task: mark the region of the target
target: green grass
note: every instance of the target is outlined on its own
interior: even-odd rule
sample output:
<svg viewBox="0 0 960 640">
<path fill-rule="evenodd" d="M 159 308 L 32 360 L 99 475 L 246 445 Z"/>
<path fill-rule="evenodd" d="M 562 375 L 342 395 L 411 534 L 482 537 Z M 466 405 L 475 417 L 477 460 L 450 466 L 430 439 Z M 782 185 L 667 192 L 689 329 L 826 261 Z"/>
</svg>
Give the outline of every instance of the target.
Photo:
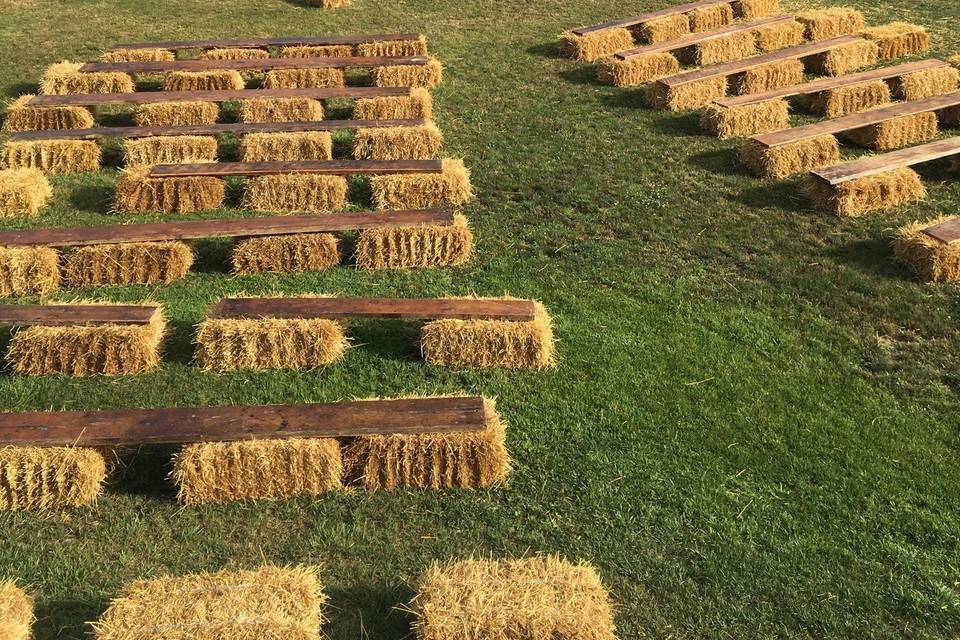
<svg viewBox="0 0 960 640">
<path fill-rule="evenodd" d="M 110 288 L 96 294 L 114 300 L 155 299 L 165 304 L 173 324 L 163 367 L 151 375 L 119 380 L 26 379 L 0 374 L 0 407 L 7 410 L 309 401 L 463 390 L 497 396 L 517 468 L 506 489 L 472 493 L 342 494 L 319 500 L 181 508 L 168 481 L 170 449 L 136 451 L 95 508 L 52 514 L 0 514 L 0 573 L 17 577 L 39 593 L 37 640 L 79 639 L 122 584 L 137 577 L 271 563 L 319 563 L 334 606 L 328 631 L 333 639 L 399 640 L 409 633 L 409 618 L 395 608 L 410 597 L 409 583 L 431 562 L 453 557 L 551 552 L 593 561 L 613 593 L 620 638 L 946 638 L 960 631 L 960 441 L 956 405 L 960 377 L 957 287 L 920 284 L 892 260 L 888 239 L 900 224 L 960 209 L 960 184 L 939 166 L 924 171 L 931 197 L 915 207 L 855 220 L 832 219 L 808 209 L 793 182 L 761 184 L 735 163 L 737 144 L 703 136 L 694 114 L 662 114 L 642 108 L 637 92 L 596 85 L 589 67 L 557 57 L 553 43 L 560 30 L 659 6 L 660 2 L 509 0 L 486 2 L 357 0 L 349 9 L 322 12 L 279 0 L 137 2 L 133 0 L 9 0 L 0 3 L 0 89 L 10 97 L 32 89 L 45 65 L 63 58 L 90 59 L 112 42 L 245 35 L 422 31 L 446 66 L 446 80 L 435 96 L 449 155 L 465 157 L 480 198 L 466 209 L 478 238 L 476 259 L 466 269 L 392 273 L 339 269 L 304 276 L 231 278 L 225 243 L 203 242 L 195 275 L 168 288 Z M 503 294 L 540 298 L 555 313 L 561 363 L 554 373 L 461 372 L 425 366 L 418 358 L 415 327 L 393 323 L 357 323 L 351 330 L 357 345 L 342 364 L 314 373 L 204 375 L 190 367 L 192 328 L 212 301 L 225 293 L 275 291 L 383 295 Z M 115 173 L 56 179 L 56 204 L 30 226 L 116 222 L 106 211 Z M 904 19 L 929 26 L 939 55 L 960 50 L 955 0 L 899 4 L 860 0 L 871 23 Z"/>
</svg>

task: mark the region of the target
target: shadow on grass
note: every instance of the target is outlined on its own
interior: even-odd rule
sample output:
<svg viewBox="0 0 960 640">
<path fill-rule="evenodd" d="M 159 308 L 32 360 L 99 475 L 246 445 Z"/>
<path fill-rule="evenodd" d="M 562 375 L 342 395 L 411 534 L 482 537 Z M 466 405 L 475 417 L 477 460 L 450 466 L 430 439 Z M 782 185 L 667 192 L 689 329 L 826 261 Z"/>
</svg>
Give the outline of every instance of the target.
<svg viewBox="0 0 960 640">
<path fill-rule="evenodd" d="M 398 584 L 391 587 L 367 586 L 329 591 L 332 613 L 330 622 L 324 627 L 324 631 L 331 640 L 352 640 L 359 638 L 374 640 L 401 640 L 411 635 L 410 615 L 396 608 L 409 601 L 414 594 L 406 586 Z"/>
<path fill-rule="evenodd" d="M 197 329 L 193 323 L 186 321 L 173 321 L 168 323 L 168 332 L 165 338 L 162 356 L 164 360 L 186 365 L 190 365 L 193 359 L 194 349 L 193 340 Z"/>
<path fill-rule="evenodd" d="M 585 66 L 580 66 L 562 71 L 558 75 L 563 79 L 574 84 L 599 86 L 604 87 L 609 86 L 600 82 L 596 76 L 596 69 L 592 64 Z"/>
<path fill-rule="evenodd" d="M 35 94 L 39 93 L 39 86 L 34 83 L 17 83 L 7 87 L 4 91 L 4 95 L 11 98 L 17 98 L 25 94 Z"/>
<path fill-rule="evenodd" d="M 48 640 L 77 639 L 89 637 L 90 628 L 87 622 L 96 620 L 102 612 L 97 604 L 81 600 L 52 600 L 39 603 L 36 610 L 37 619 L 33 627 L 33 640 Z"/>
<path fill-rule="evenodd" d="M 201 239 L 193 242 L 195 259 L 190 271 L 197 273 L 230 274 L 232 254 L 235 242 L 225 239 Z"/>
<path fill-rule="evenodd" d="M 113 493 L 151 497 L 172 501 L 176 500 L 176 488 L 168 478 L 170 471 L 172 458 L 180 447 L 167 445 L 156 445 L 125 449 L 120 449 L 114 457 L 108 456 L 108 462 L 113 464 L 108 481 L 108 491 Z"/>
<path fill-rule="evenodd" d="M 70 205 L 81 211 L 96 213 L 104 213 L 110 211 L 113 205 L 113 195 L 114 189 L 112 185 L 106 184 L 87 184 L 80 185 L 72 189 L 69 197 Z"/>
<path fill-rule="evenodd" d="M 569 59 L 568 57 L 563 55 L 559 48 L 558 43 L 554 42 L 547 42 L 538 44 L 528 47 L 525 52 L 540 57 L 551 59 Z"/>
<path fill-rule="evenodd" d="M 601 96 L 601 101 L 607 105 L 616 108 L 645 109 L 652 110 L 647 103 L 643 89 L 620 88 L 614 93 Z"/>
<path fill-rule="evenodd" d="M 349 324 L 348 331 L 352 346 L 388 359 L 405 362 L 417 361 L 421 359 L 419 346 L 420 326 L 416 323 L 397 320 L 388 320 L 379 319 L 368 321 L 356 321 Z"/>
<path fill-rule="evenodd" d="M 733 176 L 755 178 L 743 164 L 739 162 L 736 151 L 731 149 L 721 149 L 702 152 L 688 157 L 687 162 L 694 166 L 715 174 Z"/>
<path fill-rule="evenodd" d="M 889 240 L 884 237 L 876 237 L 852 242 L 838 247 L 828 252 L 840 262 L 863 273 L 888 279 L 904 282 L 917 281 L 914 275 L 907 269 L 901 265 L 894 259 Z"/>
<path fill-rule="evenodd" d="M 676 113 L 664 111 L 662 113 L 664 117 L 657 118 L 653 123 L 653 127 L 664 133 L 675 136 L 689 136 L 713 138 L 700 125 L 700 117 L 698 112 Z"/>
</svg>

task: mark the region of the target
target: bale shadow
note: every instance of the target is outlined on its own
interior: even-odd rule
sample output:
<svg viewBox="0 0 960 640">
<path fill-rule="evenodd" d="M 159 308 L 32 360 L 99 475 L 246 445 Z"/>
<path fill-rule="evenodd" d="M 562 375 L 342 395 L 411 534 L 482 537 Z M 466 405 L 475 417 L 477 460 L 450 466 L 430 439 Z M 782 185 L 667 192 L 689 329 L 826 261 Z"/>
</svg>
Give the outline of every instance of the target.
<svg viewBox="0 0 960 640">
<path fill-rule="evenodd" d="M 8 97 L 12 98 L 16 98 L 26 94 L 39 94 L 39 86 L 35 83 L 22 82 L 13 84 L 4 89 L 3 94 Z"/>
<path fill-rule="evenodd" d="M 411 599 L 413 593 L 406 585 L 396 584 L 388 587 L 378 586 L 366 586 L 343 589 L 334 589 L 329 592 L 331 607 L 335 613 L 324 628 L 325 634 L 333 640 L 352 640 L 359 638 L 374 640 L 401 640 L 411 635 L 411 620 L 410 615 L 396 608 Z"/>
<path fill-rule="evenodd" d="M 660 112 L 669 117 L 661 117 L 654 121 L 653 126 L 661 132 L 674 136 L 690 136 L 704 138 L 714 138 L 700 127 L 699 113 L 695 111 L 684 113 L 677 113 L 666 111 Z"/>
<path fill-rule="evenodd" d="M 193 340 L 196 329 L 193 323 L 186 321 L 172 321 L 168 323 L 169 329 L 164 341 L 163 358 L 164 360 L 190 366 L 193 360 L 194 346 Z"/>
<path fill-rule="evenodd" d="M 758 181 L 757 186 L 741 190 L 733 200 L 753 208 L 771 208 L 793 213 L 802 213 L 814 215 L 822 215 L 813 210 L 801 190 L 801 183 L 796 181 L 762 182 Z"/>
<path fill-rule="evenodd" d="M 108 453 L 108 460 L 112 465 L 108 480 L 110 492 L 122 494 L 157 498 L 171 501 L 176 499 L 176 488 L 168 478 L 169 476 L 172 458 L 179 448 L 171 445 L 155 445 L 117 449 L 112 456 Z"/>
<path fill-rule="evenodd" d="M 888 240 L 883 237 L 874 237 L 845 244 L 831 250 L 828 254 L 844 264 L 865 274 L 903 282 L 916 282 L 916 278 L 910 271 L 895 260 Z"/>
<path fill-rule="evenodd" d="M 88 638 L 89 628 L 86 622 L 95 620 L 101 615 L 101 607 L 97 604 L 82 600 L 57 600 L 47 601 L 41 600 L 36 609 L 36 620 L 34 624 L 32 639 L 37 640 L 60 640 L 66 638 Z"/>
<path fill-rule="evenodd" d="M 79 186 L 71 190 L 69 197 L 69 203 L 76 209 L 82 211 L 96 213 L 104 213 L 110 211 L 113 205 L 113 195 L 114 189 L 112 185 L 106 184 L 88 184 Z"/>
<path fill-rule="evenodd" d="M 527 48 L 525 52 L 532 55 L 549 59 L 570 59 L 562 54 L 557 42 L 548 42 L 534 45 Z"/>
<path fill-rule="evenodd" d="M 715 174 L 722 175 L 754 178 L 753 174 L 740 162 L 735 151 L 730 149 L 721 149 L 702 152 L 688 157 L 687 162 L 691 165 Z"/>
<path fill-rule="evenodd" d="M 401 362 L 420 361 L 421 357 L 419 345 L 420 327 L 418 323 L 400 320 L 392 320 L 377 319 L 373 320 L 357 320 L 350 323 L 347 329 L 352 345 L 365 351 L 376 354 L 384 358 Z"/>
<path fill-rule="evenodd" d="M 643 109 L 652 110 L 646 100 L 644 89 L 640 88 L 618 88 L 619 90 L 611 94 L 601 96 L 601 101 L 608 106 L 616 108 Z"/>
<path fill-rule="evenodd" d="M 234 241 L 222 239 L 200 239 L 193 241 L 195 260 L 190 270 L 196 273 L 227 274 L 231 273 L 232 255 Z"/>
<path fill-rule="evenodd" d="M 575 68 L 566 70 L 559 72 L 559 77 L 574 84 L 589 85 L 600 87 L 605 87 L 610 86 L 600 82 L 597 78 L 595 66 L 590 65 L 588 66 L 579 66 Z"/>
</svg>

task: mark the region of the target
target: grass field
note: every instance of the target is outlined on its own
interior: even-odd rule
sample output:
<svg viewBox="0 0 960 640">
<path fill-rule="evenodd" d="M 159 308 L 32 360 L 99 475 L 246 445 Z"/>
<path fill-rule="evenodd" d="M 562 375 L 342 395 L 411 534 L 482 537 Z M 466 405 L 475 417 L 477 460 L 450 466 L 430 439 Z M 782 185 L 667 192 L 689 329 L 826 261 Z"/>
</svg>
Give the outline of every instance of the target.
<svg viewBox="0 0 960 640">
<path fill-rule="evenodd" d="M 230 278 L 226 242 L 201 242 L 196 275 L 167 288 L 108 288 L 96 294 L 111 300 L 153 299 L 164 303 L 174 326 L 160 370 L 134 379 L 26 379 L 0 374 L 0 408 L 8 410 L 311 401 L 464 390 L 498 397 L 517 467 L 507 488 L 477 493 L 345 493 L 318 500 L 181 508 L 167 479 L 170 449 L 134 451 L 95 508 L 60 513 L 0 515 L 0 575 L 16 576 L 39 593 L 37 640 L 80 639 L 121 584 L 140 576 L 275 563 L 319 563 L 333 604 L 328 632 L 332 639 L 400 640 L 410 632 L 408 616 L 395 608 L 410 597 L 409 583 L 431 562 L 451 557 L 553 552 L 593 561 L 613 592 L 620 638 L 955 638 L 960 632 L 960 423 L 960 345 L 958 287 L 920 284 L 893 261 L 888 240 L 900 224 L 960 210 L 960 183 L 940 165 L 924 170 L 931 197 L 919 206 L 857 220 L 830 218 L 808 209 L 792 182 L 761 184 L 736 164 L 736 144 L 701 135 L 695 114 L 663 114 L 642 108 L 638 92 L 596 85 L 591 67 L 557 57 L 554 38 L 562 29 L 662 6 L 661 0 L 500 0 L 489 2 L 355 0 L 352 7 L 326 12 L 279 0 L 141 2 L 134 0 L 0 0 L 0 92 L 10 97 L 33 90 L 44 66 L 61 59 L 89 60 L 115 41 L 264 35 L 422 31 L 447 69 L 435 96 L 448 155 L 465 157 L 480 198 L 466 209 L 478 238 L 476 258 L 466 269 L 412 272 L 361 272 L 345 267 L 303 276 Z M 342 364 L 312 373 L 205 375 L 190 367 L 192 328 L 212 301 L 229 292 L 382 295 L 510 294 L 541 299 L 555 314 L 562 364 L 552 373 L 463 372 L 427 367 L 418 360 L 415 327 L 391 323 L 356 323 L 354 348 Z M 116 171 L 57 179 L 54 209 L 29 223 L 37 226 L 116 222 L 107 211 Z M 857 0 L 872 24 L 900 19 L 927 25 L 940 55 L 960 51 L 956 0 L 897 3 Z"/>
</svg>

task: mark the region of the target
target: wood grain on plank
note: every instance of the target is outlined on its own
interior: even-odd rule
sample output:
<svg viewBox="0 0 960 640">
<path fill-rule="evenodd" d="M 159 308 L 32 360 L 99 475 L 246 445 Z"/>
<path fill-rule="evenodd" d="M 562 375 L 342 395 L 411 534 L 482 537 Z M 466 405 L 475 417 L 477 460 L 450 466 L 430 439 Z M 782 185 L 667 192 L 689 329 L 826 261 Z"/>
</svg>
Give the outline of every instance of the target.
<svg viewBox="0 0 960 640">
<path fill-rule="evenodd" d="M 36 95 L 27 104 L 32 107 L 55 106 L 89 106 L 123 104 L 148 104 L 162 102 L 202 101 L 211 102 L 221 102 L 268 98 L 311 98 L 316 99 L 401 97 L 410 96 L 411 87 L 329 87 L 323 88 L 256 89 L 197 91 L 148 91 L 125 93 L 79 94 L 57 95 Z"/>
<path fill-rule="evenodd" d="M 648 13 L 610 21 L 595 25 L 576 28 L 571 30 L 575 35 L 584 35 L 595 32 L 616 28 L 634 26 L 655 19 L 686 13 L 699 8 L 723 4 L 728 4 L 734 1 L 700 0 L 695 2 L 672 6 Z"/>
<path fill-rule="evenodd" d="M 911 166 L 925 162 L 960 154 L 960 137 L 953 137 L 880 155 L 868 156 L 837 165 L 812 171 L 811 175 L 833 185 L 882 173 L 899 168 Z"/>
<path fill-rule="evenodd" d="M 271 175 L 293 173 L 303 173 L 333 175 L 421 173 L 438 173 L 442 171 L 442 160 L 306 160 L 302 161 L 194 163 L 153 165 L 148 176 L 155 178 L 168 177 L 208 176 L 214 177 Z"/>
<path fill-rule="evenodd" d="M 353 45 L 357 44 L 399 40 L 418 40 L 421 34 L 411 33 L 396 33 L 392 34 L 364 34 L 341 36 L 304 36 L 262 37 L 212 40 L 164 41 L 114 44 L 110 50 L 149 49 L 165 49 L 170 50 L 228 48 L 249 48 L 279 46 L 298 46 Z"/>
<path fill-rule="evenodd" d="M 216 304 L 208 314 L 208 318 L 317 318 L 340 319 L 363 318 L 387 318 L 420 320 L 443 319 L 492 319 L 516 321 L 533 321 L 535 311 L 533 302 L 528 300 L 413 298 L 225 298 Z"/>
<path fill-rule="evenodd" d="M 26 326 L 33 325 L 56 326 L 99 325 L 108 324 L 148 324 L 159 308 L 155 305 L 66 304 L 35 305 L 29 304 L 21 305 L 0 305 L 0 326 Z"/>
<path fill-rule="evenodd" d="M 80 72 L 161 73 L 179 71 L 203 71 L 216 70 L 263 71 L 279 69 L 322 68 L 364 68 L 384 66 L 421 66 L 427 64 L 429 58 L 424 56 L 384 57 L 345 57 L 325 56 L 327 57 L 206 60 L 143 61 L 131 62 L 100 62 L 86 63 L 80 68 Z"/>
</svg>

